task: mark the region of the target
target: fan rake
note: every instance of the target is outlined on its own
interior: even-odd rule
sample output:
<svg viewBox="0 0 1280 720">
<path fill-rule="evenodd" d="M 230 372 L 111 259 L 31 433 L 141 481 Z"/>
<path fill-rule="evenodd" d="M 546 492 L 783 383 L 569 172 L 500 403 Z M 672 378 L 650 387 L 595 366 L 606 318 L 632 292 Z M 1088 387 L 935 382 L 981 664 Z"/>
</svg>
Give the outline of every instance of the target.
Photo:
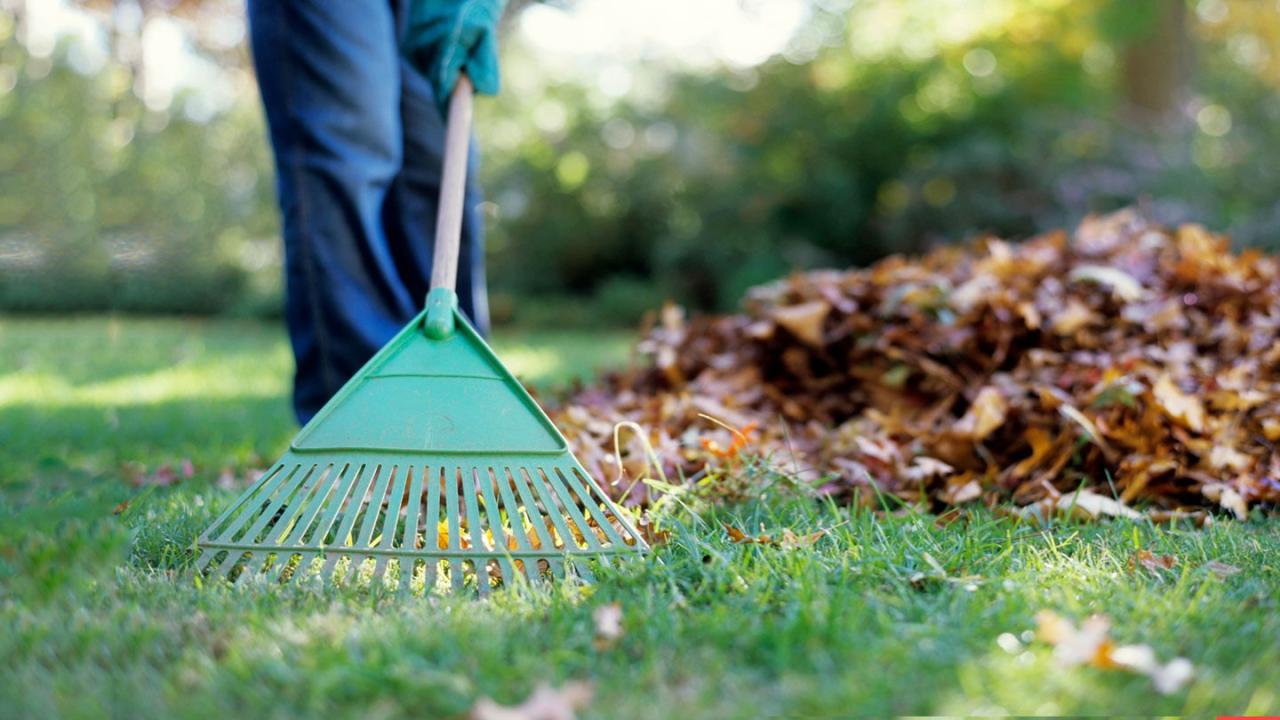
<svg viewBox="0 0 1280 720">
<path fill-rule="evenodd" d="M 199 537 L 196 572 L 235 579 L 251 573 L 283 581 L 306 576 L 398 585 L 401 592 L 475 589 L 481 596 L 504 584 L 550 577 L 591 579 L 590 560 L 604 562 L 647 549 L 642 537 L 572 455 L 563 436 L 457 309 L 456 275 L 471 108 L 470 84 L 463 76 L 451 98 L 431 286 L 425 308 L 347 382 L 295 438 L 286 454 Z"/>
<path fill-rule="evenodd" d="M 644 548 L 643 540 L 572 458 L 539 465 L 540 457 L 512 458 L 500 465 L 402 463 L 374 457 L 290 457 L 286 455 L 201 536 L 197 571 L 234 577 L 257 571 L 273 581 L 314 575 L 326 580 L 382 582 L 405 593 L 474 588 L 481 596 L 502 583 L 570 575 L 591 581 L 590 557 L 608 563 L 612 556 Z"/>
</svg>

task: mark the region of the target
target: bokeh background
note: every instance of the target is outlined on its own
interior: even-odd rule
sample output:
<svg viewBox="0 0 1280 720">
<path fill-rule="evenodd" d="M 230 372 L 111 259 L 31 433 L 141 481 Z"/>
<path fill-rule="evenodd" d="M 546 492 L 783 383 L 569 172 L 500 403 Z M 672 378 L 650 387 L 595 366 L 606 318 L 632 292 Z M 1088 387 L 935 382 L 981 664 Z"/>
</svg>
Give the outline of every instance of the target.
<svg viewBox="0 0 1280 720">
<path fill-rule="evenodd" d="M 1075 222 L 1084 213 L 1136 203 L 1166 223 L 1194 220 L 1231 234 L 1237 244 L 1273 248 L 1280 238 L 1280 0 L 580 0 L 561 5 L 514 3 L 504 21 L 504 92 L 479 104 L 493 305 L 497 321 L 528 326 L 630 324 L 667 297 L 698 309 L 731 309 L 747 287 L 796 269 L 856 264 L 989 232 L 1013 237 Z M 32 313 L 113 311 L 274 317 L 281 311 L 280 250 L 270 158 L 245 40 L 243 0 L 0 0 L 0 311 Z"/>
</svg>

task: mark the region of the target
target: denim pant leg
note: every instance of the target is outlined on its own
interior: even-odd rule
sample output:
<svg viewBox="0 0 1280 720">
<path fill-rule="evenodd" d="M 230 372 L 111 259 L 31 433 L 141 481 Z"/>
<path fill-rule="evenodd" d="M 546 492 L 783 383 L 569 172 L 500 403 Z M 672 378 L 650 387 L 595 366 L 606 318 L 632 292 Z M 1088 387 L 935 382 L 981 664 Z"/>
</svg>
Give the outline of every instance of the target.
<svg viewBox="0 0 1280 720">
<path fill-rule="evenodd" d="M 278 194 L 285 238 L 286 319 L 296 360 L 293 410 L 304 424 L 383 344 L 421 309 L 429 270 L 439 168 L 413 171 L 426 179 L 408 184 L 403 178 L 408 134 L 402 121 L 403 68 L 398 49 L 399 0 L 392 3 L 349 0 L 249 0 L 249 14 L 254 60 L 276 159 Z M 439 114 L 432 105 L 436 123 L 414 123 L 414 146 L 434 147 L 437 158 L 444 138 Z M 459 288 L 465 309 L 476 307 L 464 279 L 478 267 L 465 252 L 461 259 Z M 463 244 L 474 254 L 479 247 L 474 195 L 468 202 L 470 220 Z M 428 199 L 416 196 L 414 191 L 431 193 Z"/>
</svg>

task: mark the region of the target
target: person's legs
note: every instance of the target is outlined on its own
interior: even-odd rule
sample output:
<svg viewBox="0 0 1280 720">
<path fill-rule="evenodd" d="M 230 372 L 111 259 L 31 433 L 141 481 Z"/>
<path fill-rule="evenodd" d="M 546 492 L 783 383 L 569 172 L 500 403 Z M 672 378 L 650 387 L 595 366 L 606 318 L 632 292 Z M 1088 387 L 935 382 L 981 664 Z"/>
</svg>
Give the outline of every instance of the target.
<svg viewBox="0 0 1280 720">
<path fill-rule="evenodd" d="M 443 162 L 444 122 L 436 103 L 435 89 L 423 74 L 402 57 L 400 64 L 400 114 L 404 152 L 403 167 L 393 182 L 384 214 L 384 225 L 393 257 L 406 287 L 420 302 L 428 290 L 439 189 Z M 482 334 L 487 334 L 489 322 L 483 258 L 483 229 L 478 205 L 482 200 L 476 176 L 478 153 L 473 139 L 468 166 L 468 187 L 465 201 L 457 284 L 460 308 Z M 408 2 L 396 0 L 398 27 L 403 32 Z"/>
<path fill-rule="evenodd" d="M 424 290 L 407 288 L 397 267 L 401 242 L 389 246 L 383 222 L 388 193 L 401 168 L 404 155 L 400 113 L 401 65 L 395 16 L 390 3 L 349 0 L 249 0 L 249 13 L 254 60 L 275 154 L 286 251 L 286 318 L 297 364 L 293 409 L 303 424 L 422 306 Z"/>
</svg>

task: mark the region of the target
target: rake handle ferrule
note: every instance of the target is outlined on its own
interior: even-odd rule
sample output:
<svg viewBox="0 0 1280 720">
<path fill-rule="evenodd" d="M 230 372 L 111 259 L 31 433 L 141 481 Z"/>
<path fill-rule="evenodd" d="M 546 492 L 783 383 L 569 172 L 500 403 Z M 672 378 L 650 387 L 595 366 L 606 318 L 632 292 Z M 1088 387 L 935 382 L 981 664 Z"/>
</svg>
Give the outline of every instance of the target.
<svg viewBox="0 0 1280 720">
<path fill-rule="evenodd" d="M 455 330 L 455 311 L 458 306 L 458 299 L 456 293 L 453 289 L 444 287 L 433 287 L 428 293 L 426 301 L 426 317 L 424 323 L 424 331 L 428 338 L 436 340 L 442 340 L 448 338 Z"/>
</svg>

